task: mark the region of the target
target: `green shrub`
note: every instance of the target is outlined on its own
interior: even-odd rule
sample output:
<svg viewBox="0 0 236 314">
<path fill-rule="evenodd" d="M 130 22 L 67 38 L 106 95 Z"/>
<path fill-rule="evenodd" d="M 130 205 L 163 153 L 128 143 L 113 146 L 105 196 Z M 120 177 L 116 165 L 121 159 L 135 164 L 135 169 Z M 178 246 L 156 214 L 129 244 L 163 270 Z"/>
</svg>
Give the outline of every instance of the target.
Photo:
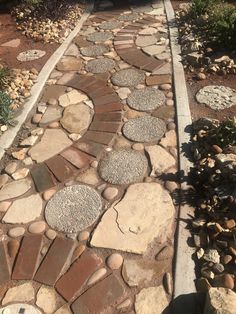
<svg viewBox="0 0 236 314">
<path fill-rule="evenodd" d="M 4 88 L 7 84 L 9 80 L 11 73 L 10 75 L 10 70 L 7 68 L 3 67 L 1 68 L 0 69 L 0 90 L 4 89 Z"/>
<path fill-rule="evenodd" d="M 207 135 L 208 140 L 213 144 L 215 144 L 223 148 L 230 145 L 231 146 L 235 146 L 236 144 L 236 118 L 232 119 L 231 121 L 231 119 L 224 121 L 220 123 L 219 127 L 216 128 L 209 131 Z"/>
<path fill-rule="evenodd" d="M 224 45 L 228 48 L 231 48 L 236 49 L 236 9 L 234 5 L 223 3 L 224 4 L 219 4 L 215 6 L 209 14 L 209 18 L 208 21 L 209 25 L 208 27 L 209 31 L 209 35 L 215 43 L 222 45 Z"/>
<path fill-rule="evenodd" d="M 189 13 L 195 18 L 197 18 L 209 12 L 212 8 L 214 6 L 218 3 L 219 0 L 192 0 Z"/>
<path fill-rule="evenodd" d="M 9 123 L 12 118 L 12 111 L 10 107 L 12 101 L 8 95 L 5 92 L 1 91 L 0 92 L 0 123 L 3 124 L 9 124 Z"/>
</svg>

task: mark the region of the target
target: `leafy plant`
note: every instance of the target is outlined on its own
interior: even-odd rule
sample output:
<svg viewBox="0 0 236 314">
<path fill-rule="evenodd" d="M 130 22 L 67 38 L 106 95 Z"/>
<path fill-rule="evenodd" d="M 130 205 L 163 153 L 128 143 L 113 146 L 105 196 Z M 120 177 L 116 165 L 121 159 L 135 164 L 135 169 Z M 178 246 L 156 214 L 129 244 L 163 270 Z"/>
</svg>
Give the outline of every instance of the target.
<svg viewBox="0 0 236 314">
<path fill-rule="evenodd" d="M 212 8 L 214 6 L 218 3 L 218 0 L 192 0 L 189 13 L 195 18 L 197 18 L 209 12 Z"/>
<path fill-rule="evenodd" d="M 9 124 L 9 123 L 12 118 L 12 111 L 10 107 L 12 101 L 8 95 L 5 92 L 1 91 L 0 92 L 0 123 L 3 124 Z"/>
<path fill-rule="evenodd" d="M 9 80 L 11 74 L 9 69 L 5 67 L 1 67 L 3 68 L 0 68 L 0 90 L 2 90 L 7 84 Z"/>
<path fill-rule="evenodd" d="M 208 132 L 207 137 L 212 144 L 215 144 L 223 148 L 230 145 L 231 146 L 235 146 L 236 144 L 236 117 L 233 119 L 231 119 L 221 122 L 218 128 L 212 129 Z"/>
</svg>

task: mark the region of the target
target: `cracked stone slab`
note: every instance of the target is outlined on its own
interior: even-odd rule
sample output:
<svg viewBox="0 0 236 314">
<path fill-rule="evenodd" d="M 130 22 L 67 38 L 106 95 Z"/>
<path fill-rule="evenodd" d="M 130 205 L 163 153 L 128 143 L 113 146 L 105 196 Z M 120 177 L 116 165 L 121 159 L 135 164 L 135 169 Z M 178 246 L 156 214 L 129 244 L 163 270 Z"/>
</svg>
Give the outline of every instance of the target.
<svg viewBox="0 0 236 314">
<path fill-rule="evenodd" d="M 17 60 L 23 62 L 32 61 L 43 57 L 46 53 L 45 51 L 39 50 L 29 50 L 22 52 L 17 56 Z"/>
<path fill-rule="evenodd" d="M 23 303 L 14 304 L 6 306 L 2 308 L 0 308 L 0 314 L 17 314 L 21 313 L 28 314 L 42 314 L 42 312 L 34 306 Z"/>
<path fill-rule="evenodd" d="M 157 237 L 167 237 L 166 230 L 171 228 L 175 214 L 175 210 L 170 195 L 159 183 L 154 182 L 152 183 L 138 183 L 130 185 L 127 190 L 125 195 L 121 201 L 113 204 L 102 217 L 101 221 L 96 228 L 91 240 L 91 245 L 97 247 L 108 248 L 132 253 L 141 254 L 145 253 L 150 243 Z"/>
<path fill-rule="evenodd" d="M 115 61 L 111 59 L 107 58 L 101 58 L 97 59 L 88 61 L 87 65 L 86 66 L 86 70 L 95 74 L 101 73 L 105 73 L 111 71 L 116 65 Z"/>
<path fill-rule="evenodd" d="M 28 179 L 24 179 L 11 182 L 3 186 L 3 187 L 0 191 L 0 201 L 3 201 L 9 199 L 15 198 L 20 196 L 26 193 L 31 188 L 32 182 L 32 181 L 27 178 Z"/>
<path fill-rule="evenodd" d="M 123 69 L 113 74 L 111 78 L 112 83 L 115 85 L 123 87 L 135 86 L 139 84 L 145 80 L 145 75 L 143 71 L 132 69 Z"/>
<path fill-rule="evenodd" d="M 122 23 L 118 21 L 112 20 L 113 21 L 108 21 L 104 22 L 99 25 L 99 28 L 105 30 L 109 30 L 118 29 L 122 27 Z"/>
<path fill-rule="evenodd" d="M 153 88 L 147 87 L 147 88 L 136 90 L 132 92 L 129 96 L 127 100 L 129 106 L 134 109 L 140 111 L 148 111 L 153 110 L 165 104 L 165 98 L 166 100 L 164 93 L 161 91 Z"/>
<path fill-rule="evenodd" d="M 71 145 L 72 143 L 73 142 L 69 140 L 67 136 L 62 130 L 58 129 L 46 129 L 46 130 L 43 135 L 40 142 L 30 149 L 28 153 L 32 159 L 38 162 L 42 162 L 52 157 Z"/>
<path fill-rule="evenodd" d="M 140 142 L 146 142 L 157 141 L 161 139 L 165 133 L 166 131 L 166 125 L 164 121 L 160 119 L 150 116 L 144 116 L 136 118 L 130 120 L 124 124 L 122 131 L 125 136 L 129 139 L 133 141 Z"/>
<path fill-rule="evenodd" d="M 109 52 L 109 47 L 104 45 L 92 45 L 94 46 L 83 47 L 80 49 L 82 54 L 83 55 L 87 57 L 94 57 L 103 55 L 105 53 Z"/>
<path fill-rule="evenodd" d="M 104 158 L 100 161 L 98 170 L 101 178 L 110 183 L 115 184 L 128 184 L 142 180 L 144 176 L 147 169 L 147 161 L 146 157 L 142 154 L 129 149 L 121 149 L 119 150 L 115 150 L 106 154 Z"/>
<path fill-rule="evenodd" d="M 199 90 L 197 94 L 196 93 L 196 98 L 199 103 L 207 105 L 209 107 L 214 110 L 221 110 L 232 107 L 234 105 L 236 105 L 236 90 L 230 88 L 225 86 L 221 86 L 209 85 L 210 86 L 206 86 Z"/>
<path fill-rule="evenodd" d="M 84 185 L 79 185 L 79 184 L 64 188 L 55 194 L 49 201 L 46 207 L 45 212 L 45 217 L 47 222 L 52 228 L 62 232 L 68 233 L 72 233 L 84 230 L 85 229 L 94 223 L 99 216 L 101 212 L 102 207 L 102 203 L 100 195 L 91 187 Z"/>
<path fill-rule="evenodd" d="M 96 42 L 104 42 L 109 40 L 113 38 L 113 34 L 110 32 L 95 32 L 93 33 L 92 33 L 87 36 L 87 40 L 89 41 Z"/>
</svg>

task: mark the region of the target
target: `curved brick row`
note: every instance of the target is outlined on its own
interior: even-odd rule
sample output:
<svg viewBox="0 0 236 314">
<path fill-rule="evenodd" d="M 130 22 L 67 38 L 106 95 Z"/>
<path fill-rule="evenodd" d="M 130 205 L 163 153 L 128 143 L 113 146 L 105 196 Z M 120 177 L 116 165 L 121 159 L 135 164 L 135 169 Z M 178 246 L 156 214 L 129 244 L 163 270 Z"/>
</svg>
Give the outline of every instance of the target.
<svg viewBox="0 0 236 314">
<path fill-rule="evenodd" d="M 42 192 L 56 185 L 57 181 L 62 182 L 68 180 L 74 176 L 78 170 L 88 167 L 91 161 L 99 156 L 104 149 L 110 144 L 120 127 L 120 123 L 122 118 L 121 109 L 122 111 L 122 105 L 118 96 L 111 87 L 107 86 L 105 81 L 94 76 L 81 77 L 76 75 L 65 85 L 81 91 L 87 94 L 89 98 L 93 101 L 95 114 L 94 115 L 93 120 L 88 129 L 81 139 L 70 147 L 43 163 L 35 165 L 31 170 L 31 175 L 35 184 L 37 191 Z"/>
<path fill-rule="evenodd" d="M 123 60 L 129 64 L 145 71 L 154 72 L 166 64 L 166 62 L 147 55 L 135 45 L 135 35 L 137 35 L 140 30 L 142 30 L 144 25 L 152 24 L 157 22 L 155 18 L 151 17 L 144 17 L 144 18 L 126 26 L 117 33 L 114 39 L 114 43 L 115 49 L 117 53 Z"/>
</svg>

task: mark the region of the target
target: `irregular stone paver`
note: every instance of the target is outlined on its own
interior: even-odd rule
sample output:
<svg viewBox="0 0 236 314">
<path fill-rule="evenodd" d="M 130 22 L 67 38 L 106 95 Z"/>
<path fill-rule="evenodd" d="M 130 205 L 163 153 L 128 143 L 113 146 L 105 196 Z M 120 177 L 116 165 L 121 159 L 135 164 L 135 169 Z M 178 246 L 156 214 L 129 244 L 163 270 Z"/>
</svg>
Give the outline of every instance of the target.
<svg viewBox="0 0 236 314">
<path fill-rule="evenodd" d="M 89 57 L 94 57 L 102 55 L 107 52 L 109 52 L 109 50 L 108 46 L 102 45 L 94 45 L 92 46 L 86 47 L 82 47 L 81 50 L 82 55 Z"/>
<path fill-rule="evenodd" d="M 24 52 L 22 52 L 17 56 L 17 60 L 23 62 L 32 61 L 43 57 L 46 53 L 45 51 L 39 50 L 28 50 Z"/>
<path fill-rule="evenodd" d="M 113 20 L 111 21 L 107 21 L 100 24 L 99 27 L 101 29 L 107 30 L 111 30 L 121 28 L 122 24 L 122 23 L 118 21 Z"/>
<path fill-rule="evenodd" d="M 81 69 L 82 67 L 82 61 L 78 58 L 76 58 L 72 56 L 65 56 L 67 57 L 63 57 L 57 65 L 57 70 L 60 71 L 77 71 Z"/>
<path fill-rule="evenodd" d="M 115 61 L 111 59 L 107 58 L 101 58 L 97 59 L 89 61 L 88 62 L 86 66 L 86 70 L 89 72 L 96 73 L 94 74 L 101 73 L 105 73 L 112 70 L 116 65 Z"/>
<path fill-rule="evenodd" d="M 147 87 L 149 88 L 139 89 L 141 90 L 136 90 L 130 94 L 127 101 L 129 106 L 134 109 L 140 111 L 146 111 L 153 110 L 163 105 L 165 101 L 165 96 L 163 92 L 155 89 L 153 88 Z"/>
<path fill-rule="evenodd" d="M 25 198 L 19 199 L 13 202 L 13 204 L 12 204 L 3 218 L 3 222 L 8 223 L 27 223 L 34 220 L 40 216 L 41 215 L 42 207 L 42 200 L 38 193 Z"/>
<path fill-rule="evenodd" d="M 158 32 L 157 28 L 151 27 L 146 27 L 148 28 L 142 29 L 141 32 L 140 30 L 138 34 L 141 35 L 152 35 L 157 33 Z"/>
<path fill-rule="evenodd" d="M 41 120 L 40 119 L 40 124 L 48 124 L 52 122 L 60 119 L 62 114 L 62 111 L 60 107 L 49 106 L 43 116 Z"/>
<path fill-rule="evenodd" d="M 153 46 L 150 46 L 142 48 L 143 51 L 149 55 L 154 56 L 152 55 L 157 55 L 162 53 L 165 52 L 166 48 L 165 46 L 155 45 L 151 45 Z"/>
<path fill-rule="evenodd" d="M 151 314 L 162 314 L 164 310 L 166 310 L 168 306 L 168 302 L 163 286 L 158 286 L 160 287 L 155 287 L 145 288 L 140 291 L 136 296 L 135 305 L 135 310 L 137 314 L 142 314 L 146 313 Z"/>
<path fill-rule="evenodd" d="M 33 147 L 28 152 L 32 159 L 38 162 L 42 162 L 52 157 L 71 145 L 72 143 L 68 138 L 66 134 L 60 129 L 46 129 L 46 130 L 43 135 L 40 142 L 38 143 Z"/>
<path fill-rule="evenodd" d="M 6 306 L 7 307 L 0 308 L 0 313 L 3 314 L 17 314 L 21 313 L 28 314 L 42 314 L 42 312 L 34 306 L 22 303 L 20 304 L 14 304 Z"/>
<path fill-rule="evenodd" d="M 130 13 L 128 14 L 124 14 L 118 17 L 118 20 L 127 22 L 130 21 L 136 20 L 139 16 L 138 13 Z"/>
<path fill-rule="evenodd" d="M 37 294 L 36 301 L 36 305 L 40 308 L 47 314 L 51 314 L 55 312 L 56 308 L 56 293 L 54 289 L 54 288 L 43 286 L 39 289 L 39 290 Z"/>
<path fill-rule="evenodd" d="M 133 119 L 132 119 L 125 123 L 123 127 L 123 134 L 129 139 L 133 141 L 140 142 L 144 142 L 157 141 L 161 139 L 164 134 L 166 130 L 166 126 L 165 122 L 157 118 L 149 116 L 142 116 L 144 117 L 140 117 Z"/>
<path fill-rule="evenodd" d="M 147 167 L 147 161 L 144 155 L 141 154 L 141 153 L 126 149 L 122 149 L 114 151 L 109 153 L 100 161 L 99 168 L 99 173 L 102 178 L 106 181 L 113 184 L 127 184 L 141 180 L 145 174 Z"/>
<path fill-rule="evenodd" d="M 138 36 L 136 40 L 136 45 L 142 47 L 144 47 L 152 45 L 156 43 L 157 42 L 157 38 L 155 36 L 151 35 L 152 36 Z"/>
<path fill-rule="evenodd" d="M 209 85 L 211 86 L 206 86 L 199 90 L 197 94 L 196 93 L 196 98 L 198 102 L 206 105 L 209 107 L 214 110 L 222 110 L 228 108 L 229 108 L 234 105 L 236 105 L 236 90 L 223 86 L 219 86 Z"/>
<path fill-rule="evenodd" d="M 108 40 L 112 39 L 113 35 L 111 32 L 95 32 L 93 33 L 92 33 L 87 36 L 87 40 L 89 41 L 96 42 L 104 42 Z"/>
<path fill-rule="evenodd" d="M 86 130 L 90 124 L 92 119 L 92 110 L 86 105 L 82 103 L 83 104 L 73 105 L 69 105 L 69 106 L 65 108 L 62 119 L 60 121 L 62 125 L 67 131 L 71 133 L 75 133 L 79 134 Z"/>
<path fill-rule="evenodd" d="M 31 188 L 32 182 L 28 179 L 24 179 L 13 182 L 15 181 L 6 184 L 0 191 L 0 201 L 3 201 L 8 199 L 15 198 L 24 194 Z"/>
<path fill-rule="evenodd" d="M 163 234 L 166 228 L 170 228 L 174 217 L 175 210 L 169 193 L 163 189 L 161 185 L 157 183 L 139 183 L 129 186 L 123 199 L 118 203 L 109 208 L 96 228 L 91 240 L 91 246 L 110 248 L 139 254 L 143 254 L 146 250 L 149 243 L 151 243 L 153 239 Z"/>
<path fill-rule="evenodd" d="M 88 98 L 87 96 L 79 91 L 75 90 L 73 90 L 69 92 L 60 96 L 59 99 L 59 105 L 62 107 L 66 107 L 70 105 L 79 104 L 79 103 L 87 100 Z"/>
<path fill-rule="evenodd" d="M 134 69 L 124 69 L 117 72 L 112 76 L 111 80 L 114 85 L 117 85 L 123 87 L 135 86 L 144 81 L 145 77 L 145 76 L 144 72 Z"/>
<path fill-rule="evenodd" d="M 100 214 L 101 209 L 102 205 L 101 199 L 98 193 L 92 188 L 88 186 L 82 185 L 73 185 L 65 188 L 56 193 L 49 201 L 46 207 L 45 212 L 45 217 L 48 224 L 54 229 L 64 232 L 77 232 L 82 230 L 93 224 Z"/>
<path fill-rule="evenodd" d="M 18 302 L 29 302 L 33 300 L 34 300 L 35 294 L 35 292 L 32 283 L 28 282 L 30 283 L 25 283 L 15 287 L 10 288 L 7 292 L 2 301 L 2 305 L 6 305 L 7 303 Z"/>
</svg>

